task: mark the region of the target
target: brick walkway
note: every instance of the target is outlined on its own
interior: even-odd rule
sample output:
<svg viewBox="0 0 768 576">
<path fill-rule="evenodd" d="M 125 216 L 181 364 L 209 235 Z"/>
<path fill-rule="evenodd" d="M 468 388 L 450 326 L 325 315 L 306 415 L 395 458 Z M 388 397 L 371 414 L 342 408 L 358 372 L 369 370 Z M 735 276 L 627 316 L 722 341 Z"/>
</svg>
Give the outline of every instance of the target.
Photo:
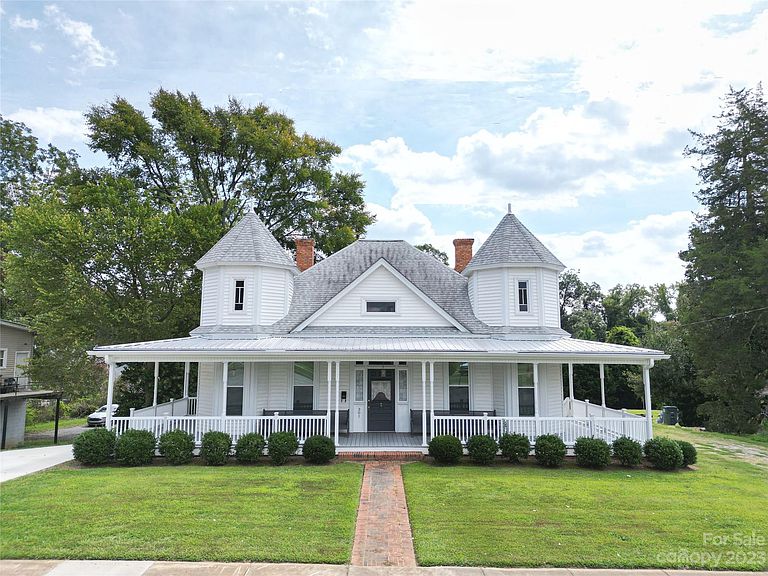
<svg viewBox="0 0 768 576">
<path fill-rule="evenodd" d="M 416 562 L 401 472 L 399 462 L 366 462 L 360 497 L 351 565 L 359 566 L 416 566 Z"/>
</svg>

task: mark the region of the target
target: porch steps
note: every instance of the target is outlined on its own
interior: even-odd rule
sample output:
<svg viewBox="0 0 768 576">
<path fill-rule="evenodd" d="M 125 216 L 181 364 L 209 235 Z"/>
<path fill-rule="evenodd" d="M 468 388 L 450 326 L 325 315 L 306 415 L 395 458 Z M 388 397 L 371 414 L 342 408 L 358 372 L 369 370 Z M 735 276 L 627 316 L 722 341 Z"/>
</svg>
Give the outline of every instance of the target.
<svg viewBox="0 0 768 576">
<path fill-rule="evenodd" d="M 401 451 L 391 450 L 383 451 L 361 450 L 359 451 L 343 451 L 338 452 L 336 457 L 338 461 L 351 461 L 355 462 L 368 461 L 419 461 L 425 458 L 425 454 L 420 451 Z"/>
</svg>

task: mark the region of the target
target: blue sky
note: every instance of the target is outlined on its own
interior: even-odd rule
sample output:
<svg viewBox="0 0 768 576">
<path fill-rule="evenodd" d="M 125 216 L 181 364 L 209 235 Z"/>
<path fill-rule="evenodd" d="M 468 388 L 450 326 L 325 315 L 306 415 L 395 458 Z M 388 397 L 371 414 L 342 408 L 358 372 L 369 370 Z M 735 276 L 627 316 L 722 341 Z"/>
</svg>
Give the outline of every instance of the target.
<svg viewBox="0 0 768 576">
<path fill-rule="evenodd" d="M 511 203 L 514 212 L 568 265 L 599 284 L 674 282 L 683 276 L 677 252 L 685 247 L 695 201 L 696 175 L 681 150 L 691 141 L 687 129 L 710 131 L 727 87 L 755 86 L 768 70 L 768 2 L 422 2 L 2 2 L 0 20 L 0 113 L 29 125 L 41 139 L 82 153 L 84 163 L 101 162 L 88 151 L 81 112 L 120 94 L 146 110 L 150 93 L 160 87 L 196 92 L 207 105 L 223 104 L 230 95 L 252 105 L 261 102 L 294 118 L 298 129 L 331 139 L 344 148 L 338 167 L 361 172 L 367 182 L 366 199 L 379 220 L 368 236 L 434 243 L 453 256 L 452 238 L 474 236 L 477 250 Z"/>
</svg>

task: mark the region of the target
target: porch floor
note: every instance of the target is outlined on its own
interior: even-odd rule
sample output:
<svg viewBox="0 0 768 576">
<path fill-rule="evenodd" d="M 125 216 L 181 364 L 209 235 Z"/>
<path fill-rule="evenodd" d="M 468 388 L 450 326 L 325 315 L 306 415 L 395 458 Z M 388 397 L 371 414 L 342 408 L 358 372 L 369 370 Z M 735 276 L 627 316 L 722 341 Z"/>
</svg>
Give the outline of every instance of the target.
<svg viewBox="0 0 768 576">
<path fill-rule="evenodd" d="M 338 452 L 357 452 L 368 449 L 374 449 L 377 451 L 405 451 L 402 449 L 407 449 L 407 451 L 420 452 L 427 450 L 421 446 L 422 439 L 422 435 L 412 435 L 408 433 L 382 432 L 367 432 L 365 433 L 351 433 L 347 435 L 339 435 Z"/>
</svg>

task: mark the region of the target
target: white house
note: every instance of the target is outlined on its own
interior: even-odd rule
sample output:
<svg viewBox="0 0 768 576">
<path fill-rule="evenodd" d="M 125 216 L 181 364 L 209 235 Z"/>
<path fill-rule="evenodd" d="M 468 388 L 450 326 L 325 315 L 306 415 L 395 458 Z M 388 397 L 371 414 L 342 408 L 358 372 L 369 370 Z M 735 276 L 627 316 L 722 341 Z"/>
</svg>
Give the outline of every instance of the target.
<svg viewBox="0 0 768 576">
<path fill-rule="evenodd" d="M 224 430 L 236 438 L 242 433 L 291 429 L 302 439 L 317 433 L 333 436 L 340 449 L 424 447 L 432 435 L 449 433 L 465 439 L 476 433 L 522 432 L 532 439 L 543 433 L 559 434 L 569 445 L 585 434 L 609 439 L 625 434 L 642 441 L 651 436 L 651 416 L 636 417 L 593 400 L 592 404 L 573 398 L 573 363 L 599 364 L 602 379 L 604 364 L 632 364 L 642 366 L 646 406 L 650 405 L 649 372 L 656 360 L 669 358 L 661 351 L 572 339 L 560 326 L 558 276 L 565 266 L 510 212 L 473 256 L 471 239 L 455 239 L 457 269 L 453 270 L 403 241 L 360 240 L 315 264 L 313 242 L 298 241 L 296 263 L 253 212 L 231 229 L 196 265 L 203 273 L 200 325 L 186 338 L 96 347 L 90 354 L 104 358 L 110 368 L 108 404 L 112 403 L 116 363 L 155 362 L 155 400 L 152 406 L 107 421 L 118 434 L 128 428 L 146 428 L 156 432 L 183 427 L 198 439 L 208 429 Z M 157 378 L 159 362 L 185 362 L 184 398 L 158 404 Z M 197 397 L 188 397 L 189 366 L 198 362 Z M 569 393 L 564 394 L 563 365 L 569 377 Z"/>
</svg>

